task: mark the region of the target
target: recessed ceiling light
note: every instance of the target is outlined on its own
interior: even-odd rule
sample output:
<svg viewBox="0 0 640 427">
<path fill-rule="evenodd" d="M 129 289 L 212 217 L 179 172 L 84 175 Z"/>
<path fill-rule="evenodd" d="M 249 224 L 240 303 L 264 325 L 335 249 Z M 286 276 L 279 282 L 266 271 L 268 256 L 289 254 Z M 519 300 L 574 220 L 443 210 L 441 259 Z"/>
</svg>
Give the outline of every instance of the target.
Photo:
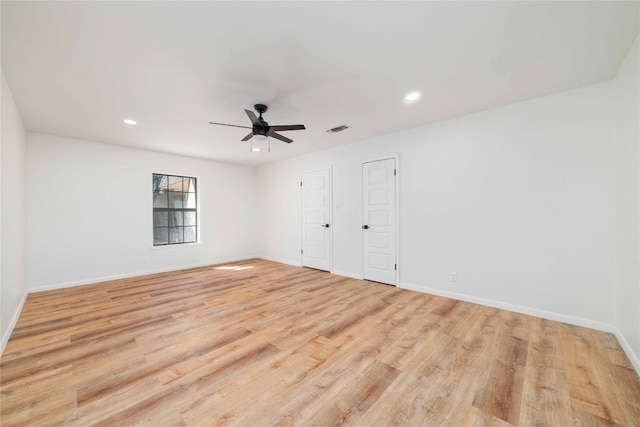
<svg viewBox="0 0 640 427">
<path fill-rule="evenodd" d="M 261 151 L 261 149 L 257 147 L 253 147 L 255 148 L 252 148 L 252 152 L 257 152 Z"/>
<path fill-rule="evenodd" d="M 418 100 L 421 96 L 420 92 L 412 92 L 408 94 L 404 98 L 406 102 L 412 102 Z"/>
<path fill-rule="evenodd" d="M 136 125 L 137 123 L 136 121 L 129 119 L 123 119 L 124 123 L 131 125 Z"/>
</svg>

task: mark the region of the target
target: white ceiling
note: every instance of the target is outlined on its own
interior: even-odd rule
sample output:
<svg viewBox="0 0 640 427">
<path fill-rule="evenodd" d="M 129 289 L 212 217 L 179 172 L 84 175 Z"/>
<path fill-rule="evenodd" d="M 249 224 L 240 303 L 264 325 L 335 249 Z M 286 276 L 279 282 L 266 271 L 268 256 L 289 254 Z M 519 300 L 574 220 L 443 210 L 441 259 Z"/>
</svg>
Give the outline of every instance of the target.
<svg viewBox="0 0 640 427">
<path fill-rule="evenodd" d="M 2 66 L 27 128 L 38 132 L 250 165 L 259 165 L 436 121 L 612 79 L 639 30 L 639 2 L 112 2 L 1 2 Z M 306 124 L 307 130 L 282 133 L 296 141 L 292 145 L 273 140 L 271 153 L 250 153 L 248 142 L 239 142 L 248 130 L 208 125 L 209 120 L 248 126 L 249 121 L 244 112 L 259 101 L 270 106 L 264 118 L 272 124 Z M 412 90 L 422 91 L 422 98 L 411 106 L 403 103 L 403 95 Z M 352 128 L 339 134 L 327 134 L 325 130 L 345 123 Z M 124 125 L 124 118 L 137 120 L 138 126 Z"/>
</svg>

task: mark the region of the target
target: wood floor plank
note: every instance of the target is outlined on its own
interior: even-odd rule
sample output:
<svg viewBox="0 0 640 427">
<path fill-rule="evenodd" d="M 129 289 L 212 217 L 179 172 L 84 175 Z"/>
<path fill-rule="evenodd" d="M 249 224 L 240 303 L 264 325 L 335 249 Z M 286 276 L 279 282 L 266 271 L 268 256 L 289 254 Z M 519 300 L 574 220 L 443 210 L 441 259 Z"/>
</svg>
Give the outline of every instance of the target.
<svg viewBox="0 0 640 427">
<path fill-rule="evenodd" d="M 395 379 L 400 372 L 389 365 L 375 361 L 363 372 L 355 377 L 352 384 L 347 385 L 332 399 L 323 404 L 322 408 L 311 417 L 309 424 L 314 425 L 327 425 L 327 426 L 357 423 L 359 418 L 376 402 L 384 391 Z"/>
<path fill-rule="evenodd" d="M 447 426 L 540 426 L 607 425 L 640 426 L 640 381 L 614 335 L 484 306 L 257 259 L 222 264 L 30 294 L 0 362 L 0 425 L 5 426 L 204 426 L 331 425 L 374 426 L 420 425 Z"/>
<path fill-rule="evenodd" d="M 485 384 L 478 390 L 473 401 L 473 405 L 496 417 L 517 426 L 520 407 L 528 342 L 519 338 L 508 336 L 502 342 L 502 346 L 495 349 L 495 360 L 491 363 L 485 379 Z"/>
<path fill-rule="evenodd" d="M 459 425 L 469 427 L 511 427 L 512 424 L 488 414 L 479 409 L 475 407 L 471 407 L 464 419 Z M 528 424 L 534 426 L 542 426 L 548 424 Z"/>
<path fill-rule="evenodd" d="M 389 385 L 375 406 L 363 416 L 363 425 L 375 425 L 376 420 L 385 420 L 390 425 L 411 425 L 417 421 L 422 420 L 421 424 L 427 425 L 431 417 L 431 407 L 433 403 L 425 399 L 424 395 L 438 386 L 440 374 L 442 370 L 440 362 L 452 356 L 458 345 L 458 340 L 446 334 L 433 335 L 430 341 L 430 345 L 422 347 L 421 350 L 401 372 L 395 381 Z"/>
<path fill-rule="evenodd" d="M 278 388 L 288 387 L 302 380 L 306 375 L 317 363 L 305 357 L 293 352 L 287 352 L 280 355 L 272 362 L 265 366 L 255 365 L 252 373 L 217 387 L 213 392 L 182 410 L 182 415 L 189 425 L 222 425 L 232 423 L 248 424 L 242 422 L 241 418 L 252 409 L 255 404 L 266 396 L 277 395 Z"/>
<path fill-rule="evenodd" d="M 563 328 L 564 334 L 565 358 L 568 388 L 572 406 L 580 413 L 590 414 L 609 423 L 621 425 L 625 423 L 621 409 L 619 405 L 617 395 L 606 393 L 606 384 L 600 376 L 608 374 L 604 369 L 600 370 L 595 369 L 595 362 L 602 362 L 594 348 L 595 342 L 587 339 L 584 332 L 582 328 L 567 325 Z"/>
<path fill-rule="evenodd" d="M 571 407 L 566 377 L 563 369 L 539 366 L 534 364 L 527 364 L 525 372 L 520 412 L 521 417 L 532 425 L 539 426 L 559 426 L 572 424 Z"/>
</svg>

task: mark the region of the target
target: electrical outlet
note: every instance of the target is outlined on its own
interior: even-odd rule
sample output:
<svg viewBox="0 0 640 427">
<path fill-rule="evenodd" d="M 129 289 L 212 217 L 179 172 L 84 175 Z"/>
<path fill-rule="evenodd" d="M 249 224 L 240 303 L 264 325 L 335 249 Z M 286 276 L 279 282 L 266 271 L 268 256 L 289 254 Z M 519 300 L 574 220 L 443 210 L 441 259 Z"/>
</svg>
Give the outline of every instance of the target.
<svg viewBox="0 0 640 427">
<path fill-rule="evenodd" d="M 457 273 L 455 272 L 450 272 L 450 282 L 457 282 Z"/>
</svg>

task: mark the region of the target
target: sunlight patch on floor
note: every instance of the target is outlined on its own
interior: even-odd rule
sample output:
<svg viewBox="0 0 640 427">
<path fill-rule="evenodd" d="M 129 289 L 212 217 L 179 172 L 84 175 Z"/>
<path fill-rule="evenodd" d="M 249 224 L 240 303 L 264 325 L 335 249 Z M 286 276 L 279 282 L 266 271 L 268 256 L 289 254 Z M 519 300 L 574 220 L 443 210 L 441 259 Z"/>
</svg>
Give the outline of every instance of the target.
<svg viewBox="0 0 640 427">
<path fill-rule="evenodd" d="M 226 265 L 222 266 L 214 267 L 214 269 L 219 270 L 225 270 L 240 271 L 248 269 L 254 268 L 254 266 L 239 266 L 229 265 Z"/>
</svg>

